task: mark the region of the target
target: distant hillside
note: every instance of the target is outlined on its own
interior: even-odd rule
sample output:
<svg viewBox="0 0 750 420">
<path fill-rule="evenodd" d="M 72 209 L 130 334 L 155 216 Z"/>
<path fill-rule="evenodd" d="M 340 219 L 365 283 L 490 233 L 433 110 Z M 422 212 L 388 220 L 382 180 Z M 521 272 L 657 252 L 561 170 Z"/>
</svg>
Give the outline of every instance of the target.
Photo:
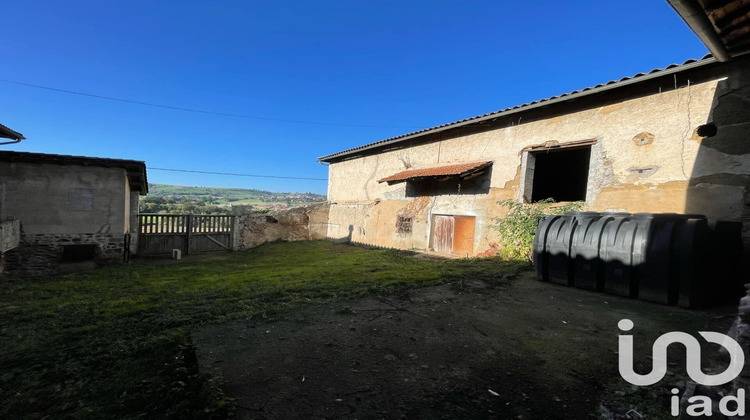
<svg viewBox="0 0 750 420">
<path fill-rule="evenodd" d="M 149 192 L 147 196 L 141 198 L 140 212 L 145 213 L 157 213 L 161 212 L 176 213 L 228 213 L 232 205 L 252 205 L 261 209 L 284 208 L 316 202 L 325 201 L 326 197 L 322 195 L 311 193 L 279 193 L 253 189 L 179 186 L 149 183 Z"/>
</svg>

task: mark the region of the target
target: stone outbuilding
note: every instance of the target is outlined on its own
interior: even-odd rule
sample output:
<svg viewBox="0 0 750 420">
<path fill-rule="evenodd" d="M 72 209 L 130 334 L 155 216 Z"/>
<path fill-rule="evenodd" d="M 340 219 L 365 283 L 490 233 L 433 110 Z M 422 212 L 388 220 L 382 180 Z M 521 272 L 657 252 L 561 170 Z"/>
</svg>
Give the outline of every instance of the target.
<svg viewBox="0 0 750 420">
<path fill-rule="evenodd" d="M 20 244 L 5 254 L 5 270 L 22 272 L 28 274 L 45 274 L 57 271 L 65 264 L 87 261 L 104 262 L 123 261 L 136 247 L 137 217 L 139 196 L 147 194 L 146 164 L 140 161 L 8 151 L 0 151 L 0 221 L 20 221 Z"/>
<path fill-rule="evenodd" d="M 330 203 L 328 237 L 392 248 L 430 250 L 465 256 L 477 255 L 497 239 L 492 220 L 505 214 L 498 202 L 505 200 L 525 203 L 551 198 L 557 201 L 583 201 L 586 210 L 604 211 L 698 213 L 712 220 L 743 222 L 744 249 L 750 249 L 750 111 L 750 54 L 722 61 L 709 56 L 653 70 L 557 96 L 399 136 L 320 157 L 319 162 L 329 165 L 328 196 Z"/>
</svg>

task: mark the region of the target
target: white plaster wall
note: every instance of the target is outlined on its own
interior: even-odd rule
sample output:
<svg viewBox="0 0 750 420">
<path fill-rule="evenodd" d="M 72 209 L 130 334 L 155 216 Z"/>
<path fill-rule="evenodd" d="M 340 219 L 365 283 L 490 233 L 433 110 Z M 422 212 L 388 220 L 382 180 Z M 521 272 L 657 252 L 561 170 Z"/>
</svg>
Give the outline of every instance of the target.
<svg viewBox="0 0 750 420">
<path fill-rule="evenodd" d="M 524 148 L 552 141 L 563 143 L 589 139 L 598 140 L 593 147 L 586 204 L 589 209 L 666 212 L 684 212 L 691 178 L 719 173 L 743 176 L 750 173 L 750 157 L 746 154 L 728 154 L 701 145 L 701 138 L 695 135 L 695 128 L 710 121 L 717 88 L 725 79 L 718 79 L 647 96 L 537 121 L 524 122 L 522 116 L 510 125 L 492 130 L 333 163 L 329 167 L 328 199 L 331 203 L 329 238 L 348 237 L 348 225 L 353 227 L 352 240 L 383 246 L 405 247 L 394 235 L 391 221 L 414 199 L 405 197 L 405 183 L 390 186 L 378 180 L 407 169 L 427 168 L 458 163 L 493 161 L 490 193 L 473 195 L 442 195 L 429 198 L 429 205 L 419 214 L 426 227 L 411 237 L 412 247 L 428 248 L 431 214 L 476 215 L 475 251 L 479 252 L 493 240 L 489 228 L 493 218 L 503 214 L 495 202 L 504 198 L 522 199 Z M 708 197 L 701 210 L 710 217 L 737 220 L 743 219 L 743 186 L 709 186 L 695 194 Z M 367 226 L 377 206 L 393 208 L 378 216 L 390 220 L 377 226 Z M 637 146 L 633 137 L 645 132 L 654 135 L 653 143 Z M 636 168 L 658 168 L 647 176 L 639 174 Z M 709 203 L 715 194 L 715 204 Z M 366 234 L 359 235 L 360 227 Z"/>
<path fill-rule="evenodd" d="M 128 220 L 126 211 L 130 198 L 126 193 L 126 169 L 88 166 L 0 162 L 0 190 L 3 194 L 0 210 L 0 219 L 14 218 L 20 220 L 25 234 L 62 234 L 75 233 L 122 234 L 126 232 Z M 90 206 L 71 202 L 71 198 L 75 198 L 76 191 L 90 193 Z"/>
<path fill-rule="evenodd" d="M 676 180 L 688 180 L 692 171 L 699 144 L 688 140 L 697 126 L 708 121 L 717 80 L 664 93 L 631 100 L 610 106 L 591 109 L 545 120 L 524 123 L 483 133 L 475 134 L 330 164 L 329 169 L 329 201 L 356 201 L 382 199 L 388 192 L 404 189 L 403 183 L 391 186 L 376 181 L 408 168 L 404 162 L 409 162 L 412 168 L 424 168 L 459 163 L 494 160 L 491 187 L 500 187 L 514 178 L 521 159 L 521 150 L 525 147 L 553 140 L 563 143 L 586 139 L 598 139 L 601 143 L 601 153 L 612 162 L 614 181 L 655 184 Z M 658 164 L 659 170 L 646 180 L 636 180 L 628 168 Z M 750 170 L 746 159 L 722 155 L 716 160 L 739 161 L 730 169 L 737 173 Z M 635 146 L 632 139 L 641 132 L 651 132 L 656 138 L 651 145 Z"/>
</svg>

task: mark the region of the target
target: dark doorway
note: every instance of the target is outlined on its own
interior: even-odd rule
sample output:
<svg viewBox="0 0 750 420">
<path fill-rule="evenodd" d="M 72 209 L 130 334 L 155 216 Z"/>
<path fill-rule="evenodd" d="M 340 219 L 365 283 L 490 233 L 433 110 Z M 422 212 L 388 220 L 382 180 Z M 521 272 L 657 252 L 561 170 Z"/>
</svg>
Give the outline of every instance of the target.
<svg viewBox="0 0 750 420">
<path fill-rule="evenodd" d="M 557 202 L 566 201 L 585 201 L 586 196 L 591 148 L 587 147 L 573 148 L 561 150 L 533 152 L 531 154 L 534 159 L 534 170 L 531 201 L 535 202 L 550 198 Z"/>
<path fill-rule="evenodd" d="M 89 261 L 93 261 L 95 258 L 97 245 L 93 244 L 88 244 L 84 245 L 66 245 L 62 247 L 62 263 L 71 263 Z"/>
</svg>

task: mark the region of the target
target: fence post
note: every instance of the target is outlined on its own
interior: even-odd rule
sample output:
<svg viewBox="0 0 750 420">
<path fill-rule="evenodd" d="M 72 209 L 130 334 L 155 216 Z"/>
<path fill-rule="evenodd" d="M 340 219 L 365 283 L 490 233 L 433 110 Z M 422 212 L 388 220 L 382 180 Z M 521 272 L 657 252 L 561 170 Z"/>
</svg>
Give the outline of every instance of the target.
<svg viewBox="0 0 750 420">
<path fill-rule="evenodd" d="M 190 254 L 190 249 L 192 233 L 193 217 L 192 215 L 187 215 L 185 216 L 186 222 L 186 237 L 185 254 L 188 255 Z"/>
<path fill-rule="evenodd" d="M 235 226 L 234 222 L 235 220 L 235 216 L 227 216 L 227 219 L 226 224 L 229 230 L 230 234 L 229 240 L 230 250 L 232 251 L 236 251 L 237 247 L 235 243 Z"/>
<path fill-rule="evenodd" d="M 246 205 L 240 205 L 236 206 L 232 206 L 233 213 L 232 224 L 232 251 L 240 251 L 242 248 L 241 240 L 242 242 L 242 222 L 244 221 L 252 206 Z"/>
</svg>

